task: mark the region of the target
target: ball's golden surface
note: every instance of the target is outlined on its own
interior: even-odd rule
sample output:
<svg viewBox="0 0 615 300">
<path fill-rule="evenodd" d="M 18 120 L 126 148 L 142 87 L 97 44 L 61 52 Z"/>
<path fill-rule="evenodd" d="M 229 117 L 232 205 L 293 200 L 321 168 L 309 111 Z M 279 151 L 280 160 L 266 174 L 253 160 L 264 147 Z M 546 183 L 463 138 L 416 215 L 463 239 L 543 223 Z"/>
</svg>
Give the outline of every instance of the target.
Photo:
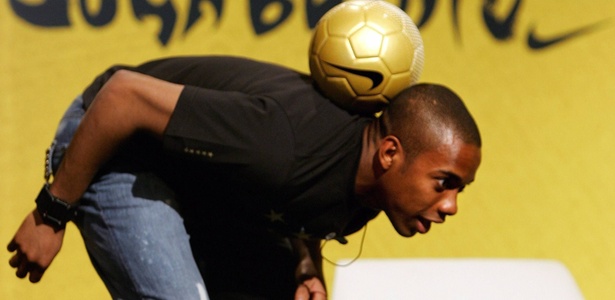
<svg viewBox="0 0 615 300">
<path fill-rule="evenodd" d="M 394 5 L 383 1 L 348 1 L 335 6 L 324 15 L 316 26 L 311 40 L 309 61 L 312 76 L 323 93 L 338 105 L 355 113 L 370 114 L 380 111 L 403 89 L 418 81 L 423 68 L 424 56 L 423 43 L 418 29 L 406 12 Z"/>
</svg>

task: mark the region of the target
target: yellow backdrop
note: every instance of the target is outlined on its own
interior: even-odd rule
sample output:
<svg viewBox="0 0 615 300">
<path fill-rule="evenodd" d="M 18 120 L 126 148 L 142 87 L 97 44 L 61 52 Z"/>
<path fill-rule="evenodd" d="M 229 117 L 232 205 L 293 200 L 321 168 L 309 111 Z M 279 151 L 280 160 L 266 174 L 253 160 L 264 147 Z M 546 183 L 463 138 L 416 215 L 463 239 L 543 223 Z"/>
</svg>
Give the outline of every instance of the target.
<svg viewBox="0 0 615 300">
<path fill-rule="evenodd" d="M 615 54 L 615 2 L 608 0 L 582 1 L 564 0 L 488 1 L 435 1 L 398 1 L 406 10 L 421 27 L 426 49 L 426 64 L 422 80 L 443 83 L 457 91 L 466 101 L 478 122 L 484 139 L 484 160 L 475 182 L 460 197 L 460 213 L 443 225 L 433 227 L 428 235 L 405 239 L 396 235 L 386 219 L 382 216 L 369 225 L 362 257 L 468 257 L 557 259 L 569 268 L 587 299 L 615 299 L 615 238 L 611 232 L 615 225 L 615 183 L 615 158 L 612 153 L 615 143 Z M 310 25 L 319 14 L 319 6 L 333 1 L 172 1 L 168 0 L 84 1 L 89 5 L 83 11 L 78 1 L 13 0 L 0 2 L 0 200 L 0 243 L 6 245 L 23 218 L 34 206 L 33 200 L 43 181 L 43 155 L 63 110 L 77 93 L 105 68 L 114 63 L 136 64 L 156 57 L 190 54 L 235 54 L 275 62 L 304 71 L 308 71 L 306 54 L 311 32 Z M 76 228 L 71 225 L 61 253 L 40 283 L 34 285 L 14 277 L 14 271 L 8 265 L 9 253 L 0 250 L 0 299 L 109 299 L 108 295 L 89 262 Z M 351 237 L 348 246 L 328 244 L 323 252 L 331 260 L 353 257 L 359 250 L 360 234 Z M 333 276 L 333 266 L 327 265 L 326 274 L 329 287 Z"/>
</svg>

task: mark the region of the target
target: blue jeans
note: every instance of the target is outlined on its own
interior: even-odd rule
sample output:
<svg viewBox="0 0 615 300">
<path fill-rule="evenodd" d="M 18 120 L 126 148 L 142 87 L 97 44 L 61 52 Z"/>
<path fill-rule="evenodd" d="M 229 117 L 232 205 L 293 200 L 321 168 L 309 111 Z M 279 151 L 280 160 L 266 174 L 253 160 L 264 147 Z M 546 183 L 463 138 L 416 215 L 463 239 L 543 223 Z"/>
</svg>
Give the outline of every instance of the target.
<svg viewBox="0 0 615 300">
<path fill-rule="evenodd" d="M 182 218 L 174 208 L 175 195 L 171 189 L 155 175 L 136 163 L 128 160 L 119 163 L 112 161 L 105 166 L 104 171 L 95 178 L 81 199 L 77 215 L 74 221 L 80 231 L 90 258 L 96 270 L 114 299 L 208 299 L 204 282 L 193 257 L 189 239 Z M 81 97 L 77 97 L 63 116 L 50 151 L 51 161 L 51 172 L 56 170 L 84 113 Z"/>
</svg>

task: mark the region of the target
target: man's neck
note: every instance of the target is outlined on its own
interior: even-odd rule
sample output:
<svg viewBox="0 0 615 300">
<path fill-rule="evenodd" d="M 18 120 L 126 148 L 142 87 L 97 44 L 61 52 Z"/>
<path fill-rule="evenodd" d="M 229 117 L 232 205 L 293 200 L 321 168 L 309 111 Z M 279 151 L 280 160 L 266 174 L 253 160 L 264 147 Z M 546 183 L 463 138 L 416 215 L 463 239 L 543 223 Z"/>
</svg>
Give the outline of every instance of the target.
<svg viewBox="0 0 615 300">
<path fill-rule="evenodd" d="M 365 126 L 362 137 L 362 148 L 359 163 L 355 180 L 355 195 L 361 204 L 369 207 L 376 208 L 374 204 L 371 195 L 375 185 L 376 180 L 374 172 L 373 160 L 378 148 L 379 134 L 376 121 L 374 121 Z"/>
</svg>

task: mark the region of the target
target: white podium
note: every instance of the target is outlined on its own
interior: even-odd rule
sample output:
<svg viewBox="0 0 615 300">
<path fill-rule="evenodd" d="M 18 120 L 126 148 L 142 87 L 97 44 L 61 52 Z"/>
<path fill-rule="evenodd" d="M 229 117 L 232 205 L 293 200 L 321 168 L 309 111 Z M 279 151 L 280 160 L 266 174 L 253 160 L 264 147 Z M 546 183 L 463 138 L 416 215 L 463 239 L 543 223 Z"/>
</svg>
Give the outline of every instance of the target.
<svg viewBox="0 0 615 300">
<path fill-rule="evenodd" d="M 465 299 L 496 299 L 543 300 L 547 299 L 568 300 L 583 300 L 583 296 L 570 272 L 563 264 L 555 260 L 523 259 L 454 259 L 360 259 L 345 267 L 336 267 L 331 294 L 333 300 L 370 300 L 427 299 L 433 300 L 448 299 L 454 300 Z M 348 263 L 342 260 L 340 264 Z"/>
</svg>

